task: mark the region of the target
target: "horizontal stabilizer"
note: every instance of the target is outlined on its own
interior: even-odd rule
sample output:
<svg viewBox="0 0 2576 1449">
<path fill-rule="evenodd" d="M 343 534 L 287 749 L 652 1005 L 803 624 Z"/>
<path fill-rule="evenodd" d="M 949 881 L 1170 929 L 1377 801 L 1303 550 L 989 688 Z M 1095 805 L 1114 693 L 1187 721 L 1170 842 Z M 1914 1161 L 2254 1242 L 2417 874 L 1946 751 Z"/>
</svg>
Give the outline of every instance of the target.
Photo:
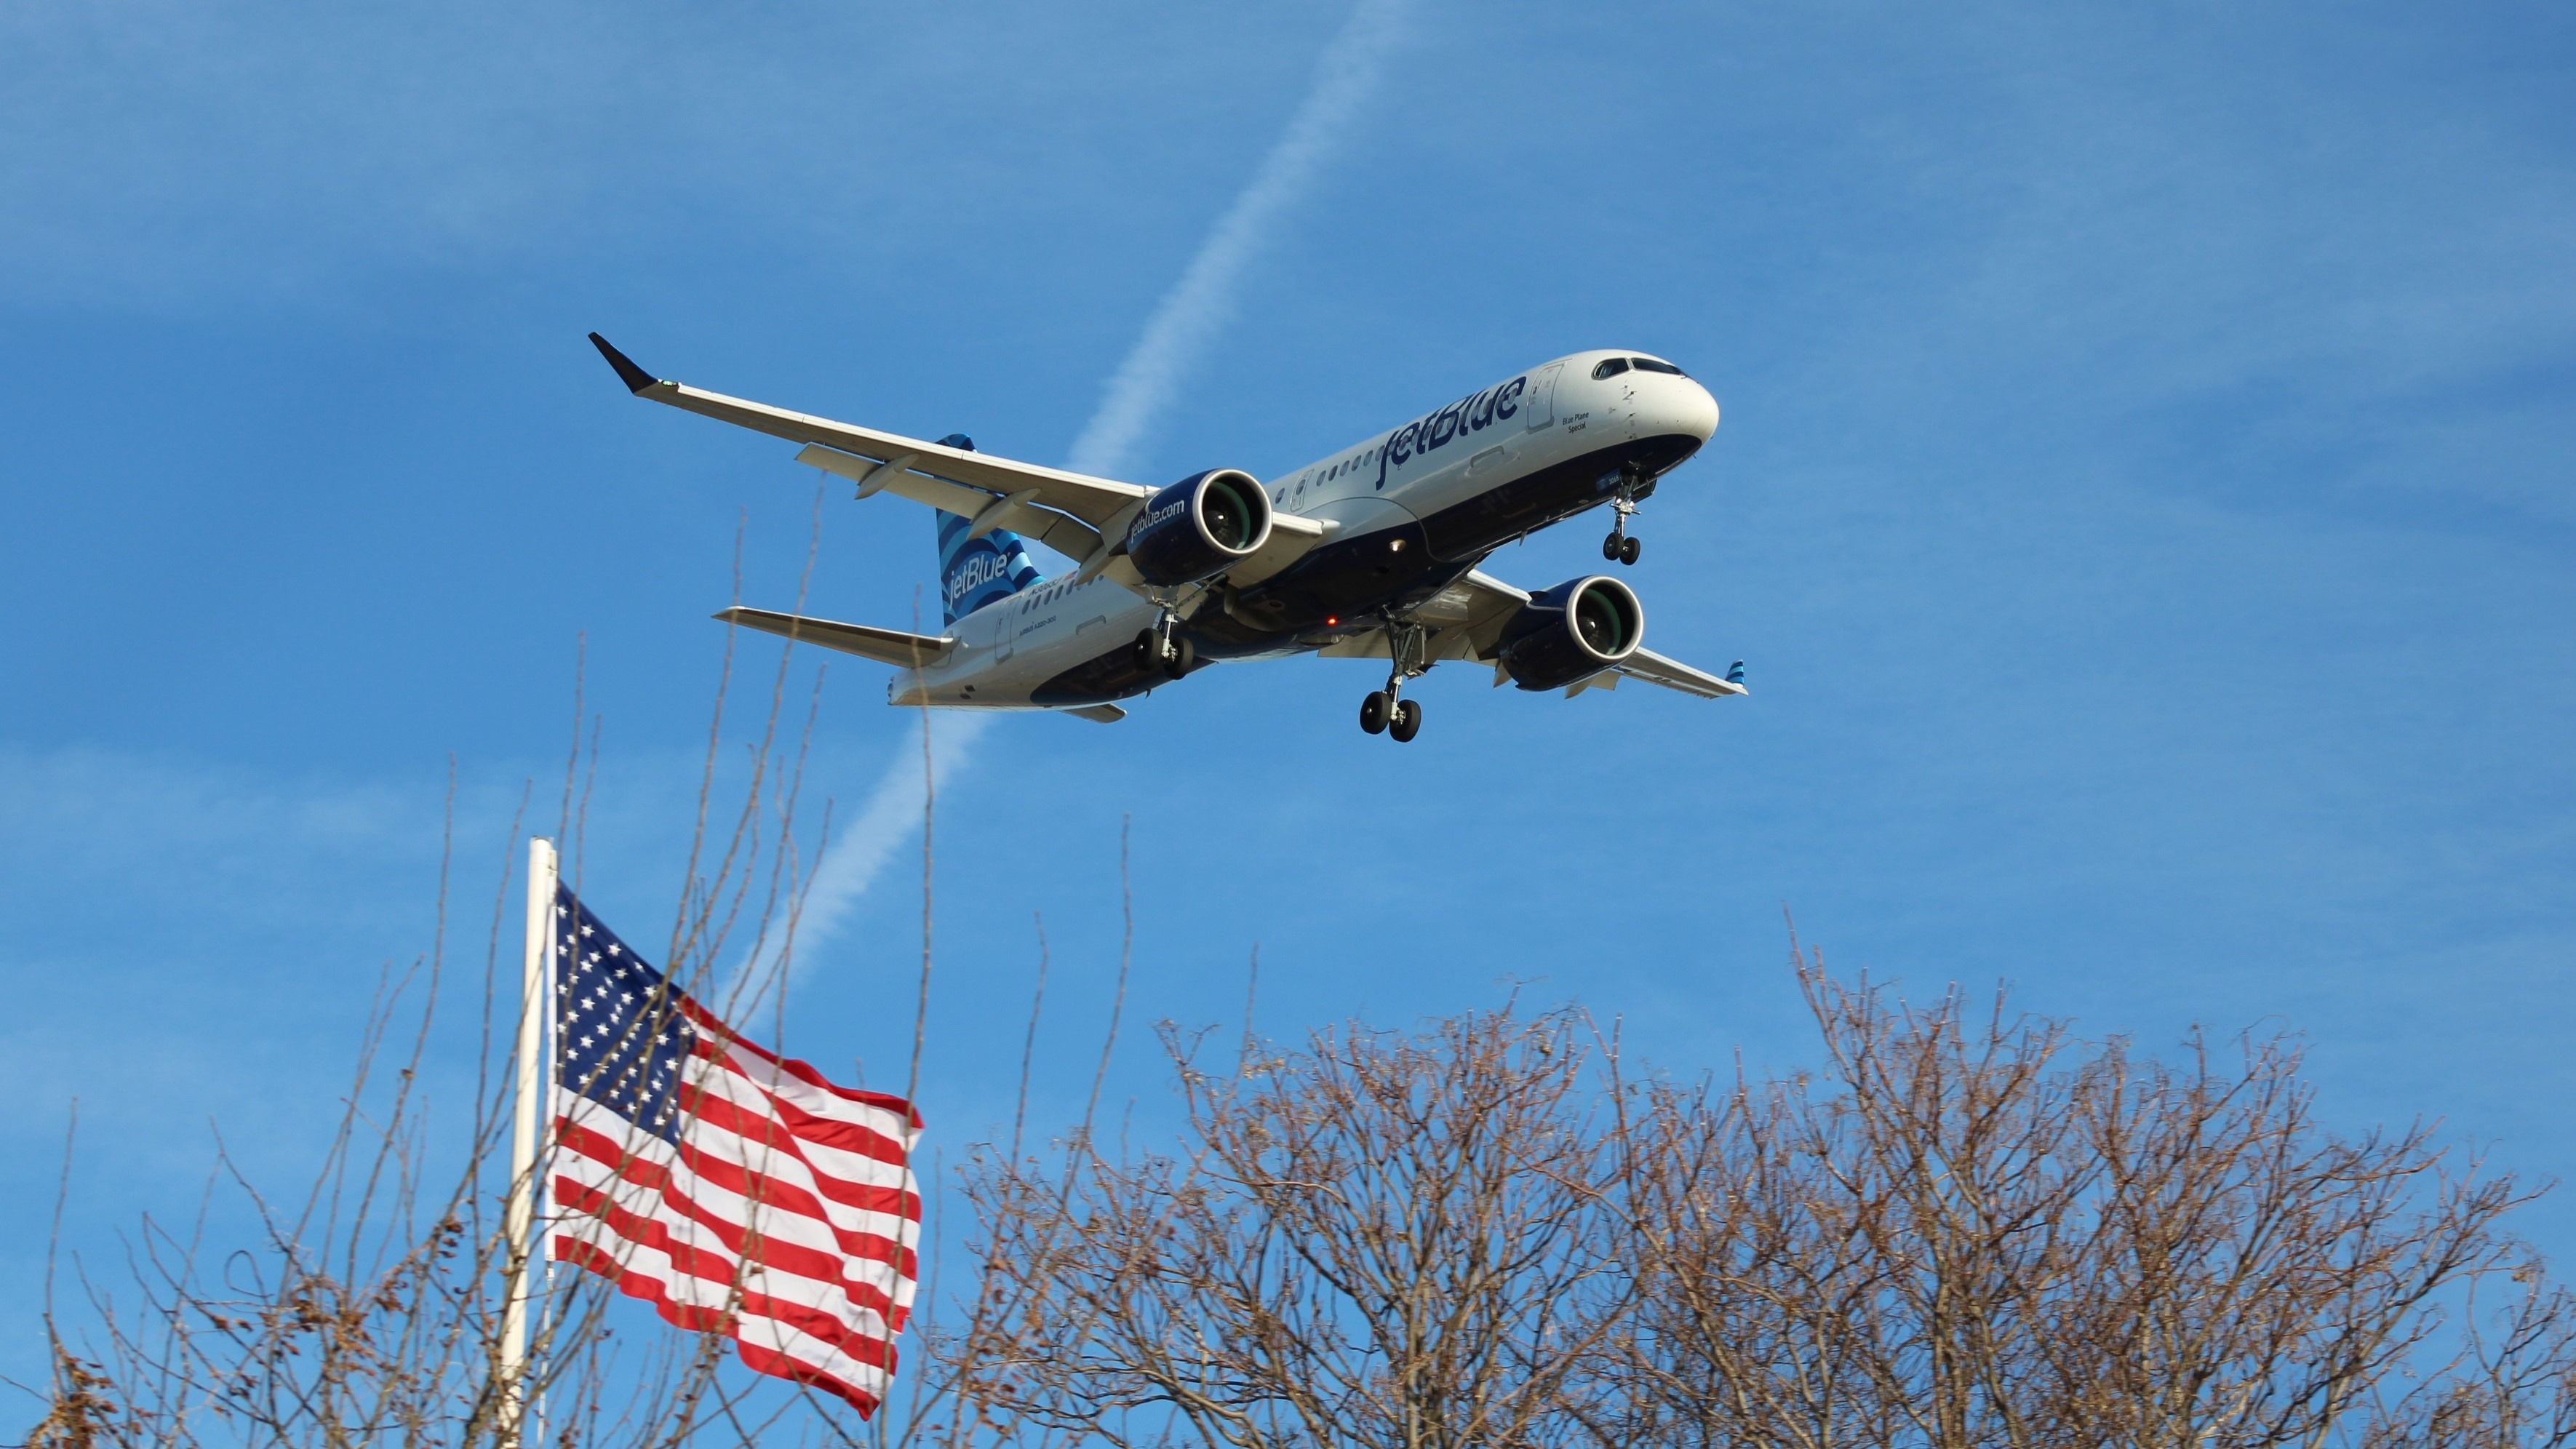
<svg viewBox="0 0 2576 1449">
<path fill-rule="evenodd" d="M 956 645 L 953 637 L 925 636 L 896 630 L 829 621 L 737 606 L 712 615 L 717 620 L 814 644 L 900 667 L 919 668 L 937 661 Z"/>
</svg>

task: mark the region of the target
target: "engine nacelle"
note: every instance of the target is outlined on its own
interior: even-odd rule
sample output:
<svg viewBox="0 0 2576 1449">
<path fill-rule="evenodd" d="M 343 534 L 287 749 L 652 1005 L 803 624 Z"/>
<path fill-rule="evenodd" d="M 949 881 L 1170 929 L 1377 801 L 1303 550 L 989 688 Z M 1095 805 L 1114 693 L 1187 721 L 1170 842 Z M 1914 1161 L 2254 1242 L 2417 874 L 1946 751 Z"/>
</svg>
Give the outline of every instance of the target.
<svg viewBox="0 0 2576 1449">
<path fill-rule="evenodd" d="M 1125 550 L 1139 577 L 1151 587 L 1176 587 L 1208 579 L 1254 553 L 1266 542 L 1271 531 L 1271 504 L 1259 481 L 1238 469 L 1213 469 L 1192 476 L 1153 494 L 1125 535 Z"/>
<path fill-rule="evenodd" d="M 1507 622 L 1500 640 L 1500 662 L 1521 690 L 1547 690 L 1567 687 L 1625 659 L 1639 647 L 1643 630 L 1642 606 L 1628 586 L 1608 576 L 1594 576 L 1568 581 L 1535 596 Z"/>
</svg>

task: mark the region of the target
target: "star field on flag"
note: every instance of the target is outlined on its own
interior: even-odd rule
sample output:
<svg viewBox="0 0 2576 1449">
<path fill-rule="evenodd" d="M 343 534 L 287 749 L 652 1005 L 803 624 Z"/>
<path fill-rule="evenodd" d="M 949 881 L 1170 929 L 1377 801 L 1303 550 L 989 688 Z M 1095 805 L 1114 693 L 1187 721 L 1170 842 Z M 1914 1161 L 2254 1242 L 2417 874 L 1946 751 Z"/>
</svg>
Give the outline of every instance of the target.
<svg viewBox="0 0 2576 1449">
<path fill-rule="evenodd" d="M 564 924 L 558 947 L 557 1023 L 559 1079 L 565 1088 L 609 1108 L 636 1126 L 676 1145 L 679 1140 L 678 1088 L 681 1064 L 691 1053 L 698 1031 L 670 998 L 663 978 L 633 954 L 567 892 L 559 899 L 559 918 Z"/>
</svg>

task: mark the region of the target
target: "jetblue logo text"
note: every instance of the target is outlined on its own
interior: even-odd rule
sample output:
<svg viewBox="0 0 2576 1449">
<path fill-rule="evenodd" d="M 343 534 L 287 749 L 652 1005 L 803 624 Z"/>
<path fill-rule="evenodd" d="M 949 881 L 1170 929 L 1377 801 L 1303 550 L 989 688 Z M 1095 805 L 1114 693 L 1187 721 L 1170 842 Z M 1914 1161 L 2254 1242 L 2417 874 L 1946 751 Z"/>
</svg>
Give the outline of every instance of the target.
<svg viewBox="0 0 2576 1449">
<path fill-rule="evenodd" d="M 945 585 L 946 600 L 952 612 L 966 596 L 987 584 L 1007 578 L 1008 563 L 996 550 L 978 540 L 979 546 L 955 563 Z"/>
<path fill-rule="evenodd" d="M 1470 396 L 1413 423 L 1393 434 L 1380 454 L 1377 487 L 1384 488 L 1391 468 L 1400 466 L 1413 457 L 1436 451 L 1450 442 L 1516 416 L 1528 380 L 1525 375 Z"/>
<path fill-rule="evenodd" d="M 1190 500 L 1186 497 L 1159 508 L 1147 511 L 1138 520 L 1133 531 L 1139 533 L 1156 526 L 1189 508 Z"/>
</svg>

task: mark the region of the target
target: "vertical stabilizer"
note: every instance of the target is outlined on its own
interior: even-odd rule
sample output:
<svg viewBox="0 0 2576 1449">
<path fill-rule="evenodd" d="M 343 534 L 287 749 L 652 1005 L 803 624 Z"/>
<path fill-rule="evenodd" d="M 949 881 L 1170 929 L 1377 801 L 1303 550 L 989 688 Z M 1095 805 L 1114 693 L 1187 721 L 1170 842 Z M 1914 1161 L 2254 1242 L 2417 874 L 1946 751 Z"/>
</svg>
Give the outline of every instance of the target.
<svg viewBox="0 0 2576 1449">
<path fill-rule="evenodd" d="M 1040 575 L 1020 536 L 998 528 L 971 540 L 967 536 L 972 520 L 943 511 L 935 514 L 944 619 L 949 623 L 982 607 L 1039 583 Z M 940 439 L 942 445 L 972 451 L 972 440 L 959 433 Z"/>
</svg>

